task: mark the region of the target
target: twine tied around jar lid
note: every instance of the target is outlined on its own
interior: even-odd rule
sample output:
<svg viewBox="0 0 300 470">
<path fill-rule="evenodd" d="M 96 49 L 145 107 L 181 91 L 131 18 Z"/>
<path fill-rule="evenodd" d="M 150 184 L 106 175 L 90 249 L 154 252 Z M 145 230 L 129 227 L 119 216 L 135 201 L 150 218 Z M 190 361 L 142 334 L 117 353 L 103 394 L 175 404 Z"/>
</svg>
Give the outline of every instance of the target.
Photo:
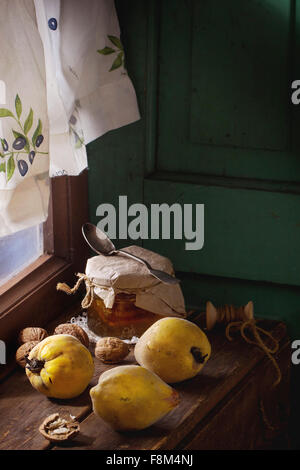
<svg viewBox="0 0 300 470">
<path fill-rule="evenodd" d="M 86 289 L 86 294 L 81 303 L 82 308 L 85 309 L 89 308 L 93 302 L 94 298 L 94 289 L 97 285 L 85 274 L 81 273 L 77 273 L 78 280 L 77 281 L 73 288 L 71 288 L 65 283 L 58 283 L 56 287 L 57 291 L 62 291 L 69 295 L 76 293 L 78 290 L 83 281 L 85 281 Z"/>
</svg>

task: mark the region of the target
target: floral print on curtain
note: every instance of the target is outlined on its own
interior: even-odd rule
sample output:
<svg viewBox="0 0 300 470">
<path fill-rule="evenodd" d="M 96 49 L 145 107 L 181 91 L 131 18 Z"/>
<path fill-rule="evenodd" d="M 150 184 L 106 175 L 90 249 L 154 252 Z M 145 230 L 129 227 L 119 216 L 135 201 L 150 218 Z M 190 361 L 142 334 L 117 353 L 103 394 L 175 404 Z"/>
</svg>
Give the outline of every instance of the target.
<svg viewBox="0 0 300 470">
<path fill-rule="evenodd" d="M 135 92 L 124 66 L 125 54 L 120 38 L 119 24 L 113 0 L 89 0 L 88 6 L 81 0 L 1 0 L 0 33 L 0 81 L 5 84 L 6 96 L 0 107 L 0 237 L 42 222 L 47 218 L 49 195 L 49 177 L 64 175 L 78 175 L 88 166 L 86 145 L 109 131 L 136 121 L 140 118 Z"/>
</svg>

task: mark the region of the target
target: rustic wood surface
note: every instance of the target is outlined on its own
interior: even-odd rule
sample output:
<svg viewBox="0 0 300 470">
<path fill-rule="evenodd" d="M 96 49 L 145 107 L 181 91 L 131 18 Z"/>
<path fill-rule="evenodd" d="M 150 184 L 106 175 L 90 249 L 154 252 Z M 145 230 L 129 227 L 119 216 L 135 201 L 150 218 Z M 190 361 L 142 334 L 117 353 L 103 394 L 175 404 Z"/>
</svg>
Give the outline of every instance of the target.
<svg viewBox="0 0 300 470">
<path fill-rule="evenodd" d="M 289 394 L 289 370 L 286 366 L 290 361 L 290 345 L 285 343 L 278 357 L 278 362 L 281 368 L 283 376 L 279 386 L 272 390 L 270 386 L 273 382 L 273 371 L 265 360 L 259 364 L 239 385 L 230 395 L 227 400 L 220 402 L 215 410 L 210 414 L 194 429 L 190 435 L 181 442 L 181 447 L 190 450 L 230 450 L 282 448 L 283 437 L 285 448 L 288 446 L 286 433 L 288 425 L 287 419 L 289 412 L 289 402 L 287 398 Z M 274 446 L 274 439 L 280 432 L 281 436 L 281 442 Z M 266 422 L 262 416 L 264 410 Z"/>
<path fill-rule="evenodd" d="M 68 400 L 49 399 L 35 391 L 31 386 L 23 370 L 19 368 L 0 384 L 0 449 L 108 449 L 168 449 L 178 447 L 201 423 L 205 424 L 205 420 L 222 401 L 228 400 L 237 386 L 256 376 L 256 370 L 264 370 L 263 375 L 268 375 L 271 385 L 274 378 L 273 367 L 258 348 L 245 343 L 237 333 L 232 342 L 227 341 L 223 330 L 216 330 L 207 333 L 212 345 L 212 356 L 200 374 L 194 378 L 173 386 L 181 395 L 181 402 L 177 408 L 158 423 L 143 431 L 126 433 L 115 432 L 105 423 L 92 413 L 89 389 L 76 399 Z M 69 413 L 81 421 L 81 432 L 72 442 L 55 446 L 44 439 L 37 429 L 45 417 L 55 412 Z M 269 330 L 280 342 L 279 358 L 288 343 L 285 325 L 274 321 L 262 321 L 263 327 Z M 95 359 L 95 374 L 90 386 L 97 384 L 99 375 L 110 367 Z M 200 445 L 195 436 L 190 442 L 183 445 L 192 449 Z M 132 352 L 124 364 L 136 363 Z M 201 324 L 201 315 L 194 315 L 194 321 Z M 284 368 L 288 362 L 280 360 Z M 60 322 L 66 319 L 61 317 Z"/>
</svg>

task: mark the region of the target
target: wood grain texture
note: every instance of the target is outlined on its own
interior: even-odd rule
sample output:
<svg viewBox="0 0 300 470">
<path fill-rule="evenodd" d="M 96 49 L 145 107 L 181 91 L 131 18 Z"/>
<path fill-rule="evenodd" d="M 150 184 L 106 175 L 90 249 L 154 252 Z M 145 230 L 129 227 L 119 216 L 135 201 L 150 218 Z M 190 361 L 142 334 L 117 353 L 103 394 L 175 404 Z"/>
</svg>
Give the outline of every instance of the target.
<svg viewBox="0 0 300 470">
<path fill-rule="evenodd" d="M 267 2 L 254 2 L 250 0 L 227 0 L 225 8 L 220 8 L 218 0 L 193 2 L 192 48 L 191 69 L 192 77 L 190 134 L 192 143 L 244 148 L 255 150 L 287 150 L 289 129 L 289 104 L 286 98 L 286 85 L 289 81 L 288 57 L 290 3 L 273 0 Z"/>
<path fill-rule="evenodd" d="M 80 435 L 71 443 L 58 448 L 99 449 L 147 449 L 172 448 L 179 444 L 217 405 L 229 395 L 234 388 L 250 374 L 256 375 L 256 367 L 261 363 L 273 381 L 274 371 L 260 350 L 247 344 L 238 337 L 232 342 L 228 342 L 222 330 L 209 332 L 209 338 L 212 344 L 212 357 L 201 373 L 193 379 L 173 386 L 181 395 L 181 402 L 178 408 L 158 423 L 150 428 L 138 433 L 118 433 L 109 428 L 103 421 L 91 413 L 91 403 L 87 389 L 80 397 L 70 400 L 60 400 L 50 399 L 36 392 L 31 386 L 23 370 L 19 369 L 0 385 L 0 449 L 44 449 L 53 447 L 38 433 L 38 427 L 45 417 L 55 412 L 67 412 L 75 416 L 82 422 Z M 264 326 L 271 330 L 276 338 L 280 340 L 282 348 L 287 343 L 286 328 L 282 323 L 265 321 Z M 95 374 L 90 386 L 97 383 L 99 375 L 110 367 L 95 359 Z M 134 358 L 132 352 L 125 364 L 134 363 Z M 195 320 L 200 321 L 201 317 L 197 316 Z"/>
<path fill-rule="evenodd" d="M 290 345 L 286 344 L 277 358 L 282 374 L 282 381 L 276 389 L 272 389 L 273 373 L 265 361 L 256 368 L 237 388 L 227 399 L 217 405 L 217 409 L 203 420 L 180 445 L 187 450 L 242 450 L 247 449 L 251 450 L 261 448 L 265 449 L 272 448 L 280 449 L 282 447 L 287 448 L 289 444 L 288 431 L 289 401 L 288 402 L 289 392 L 290 368 Z M 274 439 L 278 440 L 274 447 Z"/>
<path fill-rule="evenodd" d="M 299 33 L 299 3 L 271 0 L 267 2 L 259 2 L 231 0 L 221 4 L 217 1 L 167 0 L 161 3 L 157 21 L 160 25 L 158 106 L 159 122 L 157 164 L 158 170 L 247 178 L 256 178 L 264 180 L 300 181 L 298 124 L 300 111 L 298 107 L 290 105 L 290 84 L 299 69 L 299 60 L 296 53 Z"/>
</svg>

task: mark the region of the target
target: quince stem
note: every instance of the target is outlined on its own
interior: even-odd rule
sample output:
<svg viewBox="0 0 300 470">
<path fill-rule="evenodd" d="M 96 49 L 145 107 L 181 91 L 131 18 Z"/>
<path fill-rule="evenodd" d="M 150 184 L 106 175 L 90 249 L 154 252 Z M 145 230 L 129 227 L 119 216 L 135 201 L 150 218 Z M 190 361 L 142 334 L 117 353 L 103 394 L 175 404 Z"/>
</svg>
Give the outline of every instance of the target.
<svg viewBox="0 0 300 470">
<path fill-rule="evenodd" d="M 205 362 L 205 358 L 209 355 L 207 354 L 203 355 L 200 349 L 196 347 L 192 347 L 190 351 L 192 354 L 194 358 L 197 362 L 202 364 L 203 363 Z"/>
<path fill-rule="evenodd" d="M 38 373 L 43 369 L 45 362 L 44 360 L 33 359 L 29 360 L 28 355 L 25 356 L 26 364 L 26 368 L 28 368 L 31 372 L 36 373 Z"/>
</svg>

